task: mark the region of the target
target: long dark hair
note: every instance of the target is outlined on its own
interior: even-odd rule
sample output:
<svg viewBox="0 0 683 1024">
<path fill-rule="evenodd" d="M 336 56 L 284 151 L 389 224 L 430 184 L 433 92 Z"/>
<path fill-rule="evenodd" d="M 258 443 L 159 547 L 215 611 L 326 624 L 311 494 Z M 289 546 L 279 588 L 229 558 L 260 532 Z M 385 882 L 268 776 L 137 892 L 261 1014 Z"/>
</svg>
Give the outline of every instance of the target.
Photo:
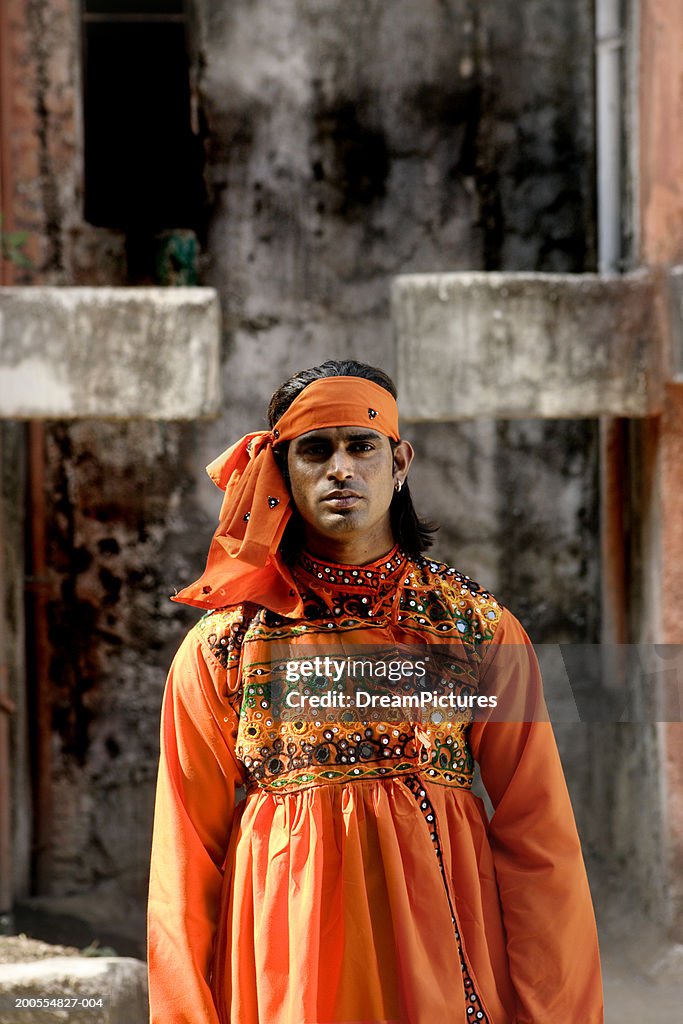
<svg viewBox="0 0 683 1024">
<path fill-rule="evenodd" d="M 272 396 L 266 413 L 271 429 L 306 386 L 319 379 L 336 376 L 353 376 L 369 380 L 384 388 L 396 399 L 397 393 L 396 388 L 390 377 L 381 369 L 353 360 L 328 360 L 322 364 L 296 373 L 281 385 Z M 416 557 L 433 545 L 432 534 L 439 528 L 437 524 L 419 517 L 415 511 L 407 480 L 401 490 L 394 493 L 390 509 L 391 524 L 394 537 L 404 552 L 411 557 Z M 290 563 L 296 557 L 303 543 L 303 525 L 300 517 L 295 509 L 285 530 L 280 548 L 284 561 Z M 287 457 L 288 443 L 284 442 L 273 450 L 288 487 Z M 390 438 L 392 454 L 398 443 Z"/>
</svg>

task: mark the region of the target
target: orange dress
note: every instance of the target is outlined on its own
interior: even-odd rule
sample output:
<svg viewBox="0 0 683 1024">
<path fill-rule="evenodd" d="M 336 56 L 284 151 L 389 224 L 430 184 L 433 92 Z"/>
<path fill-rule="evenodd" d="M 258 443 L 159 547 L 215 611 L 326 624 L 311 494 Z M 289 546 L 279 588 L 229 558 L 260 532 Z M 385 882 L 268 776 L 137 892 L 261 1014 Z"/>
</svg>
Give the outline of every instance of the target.
<svg viewBox="0 0 683 1024">
<path fill-rule="evenodd" d="M 336 565 L 302 553 L 292 571 L 304 603 L 304 617 L 291 619 L 254 606 L 238 605 L 207 613 L 187 635 L 171 667 L 164 696 L 148 909 L 151 1024 L 559 1024 L 602 1024 L 602 985 L 595 919 L 580 844 L 551 725 L 543 719 L 542 683 L 533 647 L 517 619 L 467 576 L 430 558 L 410 559 L 396 547 L 387 556 L 363 567 Z M 351 650 L 357 644 L 448 645 L 463 655 L 457 665 L 456 691 L 524 695 L 527 722 L 431 713 L 419 722 L 344 711 L 318 719 L 279 715 L 272 694 L 283 648 L 307 654 L 332 640 Z M 471 788 L 475 759 L 495 810 L 491 820 Z"/>
</svg>

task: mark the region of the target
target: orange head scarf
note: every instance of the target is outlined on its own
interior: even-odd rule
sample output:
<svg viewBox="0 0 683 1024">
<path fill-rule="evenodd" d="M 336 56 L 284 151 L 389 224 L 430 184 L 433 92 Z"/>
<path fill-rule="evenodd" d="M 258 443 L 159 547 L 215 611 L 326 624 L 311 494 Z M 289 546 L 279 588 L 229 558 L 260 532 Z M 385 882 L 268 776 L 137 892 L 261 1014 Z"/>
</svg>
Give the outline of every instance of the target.
<svg viewBox="0 0 683 1024">
<path fill-rule="evenodd" d="M 304 388 L 271 430 L 247 434 L 206 467 L 209 477 L 225 492 L 217 528 L 212 541 L 205 571 L 198 580 L 175 595 L 172 600 L 209 609 L 251 600 L 283 615 L 299 616 L 304 610 L 293 579 L 281 559 L 279 548 L 285 528 L 293 510 L 287 486 L 273 454 L 276 445 L 312 430 L 338 426 L 366 426 L 399 441 L 397 404 L 392 395 L 380 385 L 359 377 L 337 376 L 316 380 Z"/>
</svg>

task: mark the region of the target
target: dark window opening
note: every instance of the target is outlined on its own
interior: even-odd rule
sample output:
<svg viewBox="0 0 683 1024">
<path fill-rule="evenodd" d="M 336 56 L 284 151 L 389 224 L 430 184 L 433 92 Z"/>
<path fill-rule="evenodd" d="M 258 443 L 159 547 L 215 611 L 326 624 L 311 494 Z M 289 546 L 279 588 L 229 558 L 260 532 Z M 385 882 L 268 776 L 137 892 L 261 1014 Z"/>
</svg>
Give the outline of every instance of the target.
<svg viewBox="0 0 683 1024">
<path fill-rule="evenodd" d="M 94 225 L 126 232 L 129 280 L 134 284 L 159 281 L 160 235 L 178 231 L 181 240 L 193 231 L 201 235 L 206 198 L 203 177 L 204 152 L 202 138 L 192 125 L 187 0 L 84 0 L 82 8 L 84 53 L 83 74 L 85 220 Z M 182 245 L 176 251 L 189 252 L 191 247 Z"/>
</svg>

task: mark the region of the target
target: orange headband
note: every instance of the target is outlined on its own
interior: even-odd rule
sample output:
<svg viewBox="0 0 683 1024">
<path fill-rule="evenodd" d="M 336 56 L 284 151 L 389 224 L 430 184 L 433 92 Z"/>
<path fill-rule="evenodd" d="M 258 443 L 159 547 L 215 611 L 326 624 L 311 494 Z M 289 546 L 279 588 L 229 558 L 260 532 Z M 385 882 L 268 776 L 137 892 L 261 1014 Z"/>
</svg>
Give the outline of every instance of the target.
<svg viewBox="0 0 683 1024">
<path fill-rule="evenodd" d="M 366 426 L 399 441 L 397 403 L 385 388 L 363 378 L 343 376 L 319 379 L 306 386 L 271 430 L 246 434 L 206 467 L 208 475 L 225 493 L 217 529 L 212 542 L 205 572 L 199 579 L 172 599 L 201 607 L 217 607 L 256 599 L 270 608 L 292 611 L 298 603 L 292 579 L 276 554 L 286 526 L 293 510 L 287 486 L 273 454 L 273 446 L 315 429 L 338 426 Z"/>
</svg>

